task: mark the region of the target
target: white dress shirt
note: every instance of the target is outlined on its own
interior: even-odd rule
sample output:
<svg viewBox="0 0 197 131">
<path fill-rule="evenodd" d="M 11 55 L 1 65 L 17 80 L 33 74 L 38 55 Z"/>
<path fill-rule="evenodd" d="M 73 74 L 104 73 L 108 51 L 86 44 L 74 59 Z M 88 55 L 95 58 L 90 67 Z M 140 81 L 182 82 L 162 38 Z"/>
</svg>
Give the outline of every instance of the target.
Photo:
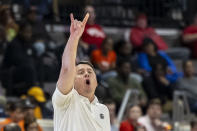
<svg viewBox="0 0 197 131">
<path fill-rule="evenodd" d="M 90 101 L 86 97 L 79 95 L 77 91 L 73 88 L 71 92 L 66 95 L 63 95 L 56 87 L 56 89 L 53 95 L 52 99 L 54 110 L 54 131 L 110 131 L 110 121 L 108 108 L 104 105 L 99 103 L 95 95 L 95 99 L 90 103 Z"/>
</svg>

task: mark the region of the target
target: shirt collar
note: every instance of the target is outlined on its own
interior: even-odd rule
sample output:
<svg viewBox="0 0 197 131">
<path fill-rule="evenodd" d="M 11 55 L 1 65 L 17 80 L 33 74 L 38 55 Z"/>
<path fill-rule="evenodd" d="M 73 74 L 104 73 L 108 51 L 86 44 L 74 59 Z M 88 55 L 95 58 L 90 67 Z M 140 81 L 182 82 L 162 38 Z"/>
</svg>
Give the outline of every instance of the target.
<svg viewBox="0 0 197 131">
<path fill-rule="evenodd" d="M 81 99 L 86 102 L 90 103 L 90 104 L 95 104 L 99 103 L 98 99 L 95 95 L 94 98 L 94 99 L 91 103 L 90 102 L 88 98 L 81 95 L 76 91 L 78 94 L 80 98 Z"/>
</svg>

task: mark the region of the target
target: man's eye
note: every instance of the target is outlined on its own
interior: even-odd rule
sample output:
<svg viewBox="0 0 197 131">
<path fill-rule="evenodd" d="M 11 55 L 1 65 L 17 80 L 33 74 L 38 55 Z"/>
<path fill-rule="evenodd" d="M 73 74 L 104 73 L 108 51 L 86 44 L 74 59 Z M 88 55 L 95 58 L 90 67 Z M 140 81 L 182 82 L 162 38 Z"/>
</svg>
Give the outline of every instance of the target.
<svg viewBox="0 0 197 131">
<path fill-rule="evenodd" d="M 91 74 L 93 72 L 90 71 L 87 73 Z"/>
<path fill-rule="evenodd" d="M 83 71 L 80 71 L 79 74 L 83 74 Z"/>
</svg>

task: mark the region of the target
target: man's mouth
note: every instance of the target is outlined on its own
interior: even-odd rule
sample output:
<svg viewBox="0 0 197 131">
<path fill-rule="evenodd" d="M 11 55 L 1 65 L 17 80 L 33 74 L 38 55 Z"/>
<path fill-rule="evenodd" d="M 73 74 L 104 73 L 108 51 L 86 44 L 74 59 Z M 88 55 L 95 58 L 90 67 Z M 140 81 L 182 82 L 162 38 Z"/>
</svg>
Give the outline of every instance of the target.
<svg viewBox="0 0 197 131">
<path fill-rule="evenodd" d="M 90 80 L 87 79 L 86 82 L 87 85 L 90 85 Z"/>
</svg>

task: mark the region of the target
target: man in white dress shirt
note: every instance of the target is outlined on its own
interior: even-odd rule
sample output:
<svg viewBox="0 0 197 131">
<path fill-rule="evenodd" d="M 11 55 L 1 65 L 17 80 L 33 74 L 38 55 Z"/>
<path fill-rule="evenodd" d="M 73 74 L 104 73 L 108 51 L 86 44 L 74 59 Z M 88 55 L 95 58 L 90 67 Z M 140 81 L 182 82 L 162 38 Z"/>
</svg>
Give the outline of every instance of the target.
<svg viewBox="0 0 197 131">
<path fill-rule="evenodd" d="M 54 131 L 110 131 L 110 126 L 109 111 L 105 105 L 99 103 L 95 95 L 94 95 L 97 84 L 96 74 L 95 73 L 92 65 L 88 62 L 81 62 L 76 65 L 75 63 L 78 43 L 81 36 L 83 34 L 84 28 L 89 17 L 89 14 L 86 15 L 82 22 L 75 19 L 71 13 L 71 18 L 70 35 L 62 57 L 62 65 L 56 89 L 53 95 L 52 99 L 54 110 Z"/>
</svg>

